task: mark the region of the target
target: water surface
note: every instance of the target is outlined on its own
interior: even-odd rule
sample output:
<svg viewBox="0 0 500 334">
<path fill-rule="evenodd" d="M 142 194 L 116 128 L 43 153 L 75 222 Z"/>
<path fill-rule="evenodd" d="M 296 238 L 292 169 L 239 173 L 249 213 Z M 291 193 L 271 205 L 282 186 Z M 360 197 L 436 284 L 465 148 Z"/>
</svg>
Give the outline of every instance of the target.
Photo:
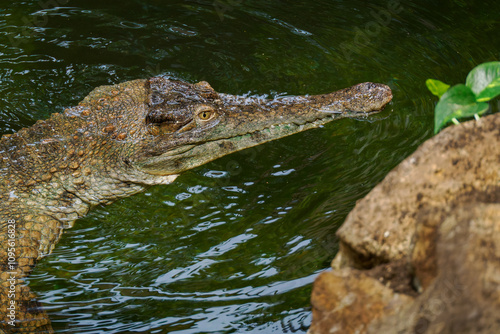
<svg viewBox="0 0 500 334">
<path fill-rule="evenodd" d="M 42 260 L 28 281 L 45 306 L 58 333 L 126 333 L 131 332 L 172 333 L 305 333 L 311 321 L 309 298 L 314 277 L 328 266 L 338 249 L 334 234 L 354 205 L 396 165 L 432 134 L 434 98 L 425 90 L 425 78 L 437 78 L 452 84 L 462 82 L 470 69 L 481 62 L 500 59 L 500 36 L 497 15 L 500 3 L 493 1 L 404 1 L 316 1 L 304 2 L 227 0 L 205 1 L 39 1 L 0 2 L 0 133 L 11 133 L 79 102 L 93 87 L 161 74 L 192 82 L 207 80 L 218 91 L 235 94 L 315 94 L 329 92 L 368 80 L 391 85 L 395 98 L 385 111 L 369 119 L 338 121 L 316 129 L 236 153 L 183 174 L 172 185 L 151 187 L 147 192 L 97 208 L 67 231 L 51 256 Z"/>
</svg>

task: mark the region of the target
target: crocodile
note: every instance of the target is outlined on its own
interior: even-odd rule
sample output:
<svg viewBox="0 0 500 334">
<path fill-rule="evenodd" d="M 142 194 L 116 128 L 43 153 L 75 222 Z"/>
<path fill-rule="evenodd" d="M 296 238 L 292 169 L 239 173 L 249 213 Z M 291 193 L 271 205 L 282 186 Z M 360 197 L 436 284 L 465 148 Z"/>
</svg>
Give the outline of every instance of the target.
<svg viewBox="0 0 500 334">
<path fill-rule="evenodd" d="M 50 254 L 65 229 L 73 226 L 75 220 L 87 214 L 91 207 L 135 194 L 152 185 L 172 183 L 181 173 L 228 154 L 266 142 L 320 126 L 335 119 L 362 117 L 380 111 L 392 98 L 392 92 L 387 85 L 366 82 L 328 94 L 307 96 L 278 96 L 272 99 L 255 96 L 240 96 L 218 93 L 205 81 L 193 84 L 161 77 L 129 81 L 114 85 L 97 87 L 75 107 L 68 108 L 15 133 L 2 136 L 0 144 L 0 332 L 52 333 L 50 320 L 34 294 L 24 282 L 40 259 Z"/>
</svg>

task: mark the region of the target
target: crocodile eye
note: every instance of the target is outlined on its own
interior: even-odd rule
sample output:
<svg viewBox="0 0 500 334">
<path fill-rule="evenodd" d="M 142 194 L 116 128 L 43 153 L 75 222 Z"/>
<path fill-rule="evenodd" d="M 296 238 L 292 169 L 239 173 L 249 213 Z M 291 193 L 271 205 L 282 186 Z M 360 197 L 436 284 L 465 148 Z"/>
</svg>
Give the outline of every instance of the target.
<svg viewBox="0 0 500 334">
<path fill-rule="evenodd" d="M 202 110 L 198 112 L 197 116 L 200 120 L 205 121 L 207 121 L 213 118 L 215 114 L 214 110 L 208 108 L 206 109 L 202 109 Z"/>
<path fill-rule="evenodd" d="M 199 116 L 200 119 L 205 120 L 209 120 L 211 117 L 213 112 L 211 111 L 204 111 L 200 112 L 198 116 Z"/>
</svg>

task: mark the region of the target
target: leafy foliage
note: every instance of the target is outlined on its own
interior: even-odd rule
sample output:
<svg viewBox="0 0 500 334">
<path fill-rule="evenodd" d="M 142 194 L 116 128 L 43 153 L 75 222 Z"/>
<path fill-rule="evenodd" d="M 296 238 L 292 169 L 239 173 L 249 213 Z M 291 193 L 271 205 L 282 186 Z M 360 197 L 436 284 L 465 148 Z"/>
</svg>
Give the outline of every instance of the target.
<svg viewBox="0 0 500 334">
<path fill-rule="evenodd" d="M 476 96 L 470 88 L 462 84 L 460 84 L 453 87 L 444 93 L 436 107 L 435 112 L 435 133 L 444 125 L 453 119 L 465 118 L 474 116 L 475 114 L 480 115 L 486 112 L 489 107 L 488 103 L 476 101 Z"/>
<path fill-rule="evenodd" d="M 482 64 L 472 70 L 468 75 L 466 81 L 466 85 L 476 94 L 478 102 L 486 102 L 490 100 L 500 94 L 500 62 L 492 62 L 488 63 Z"/>
<path fill-rule="evenodd" d="M 432 94 L 440 98 L 450 87 L 450 85 L 446 84 L 441 81 L 433 79 L 427 79 L 426 84 L 427 88 L 431 91 Z"/>
<path fill-rule="evenodd" d="M 440 98 L 435 110 L 435 133 L 439 132 L 448 122 L 460 119 L 483 114 L 488 111 L 489 107 L 488 101 L 500 95 L 500 62 L 496 61 L 482 64 L 470 71 L 466 79 L 466 84 L 459 84 L 452 87 L 438 80 L 432 79 L 427 79 L 426 84 L 431 93 Z"/>
</svg>

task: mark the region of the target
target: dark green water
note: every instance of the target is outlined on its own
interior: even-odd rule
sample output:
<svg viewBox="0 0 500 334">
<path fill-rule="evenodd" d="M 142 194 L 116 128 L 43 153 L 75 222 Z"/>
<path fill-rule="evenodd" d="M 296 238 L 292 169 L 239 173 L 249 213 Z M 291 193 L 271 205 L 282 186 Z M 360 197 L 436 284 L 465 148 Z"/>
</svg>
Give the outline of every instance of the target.
<svg viewBox="0 0 500 334">
<path fill-rule="evenodd" d="M 162 333 L 305 333 L 311 321 L 309 298 L 314 277 L 328 266 L 338 247 L 333 235 L 354 205 L 396 165 L 432 134 L 434 98 L 426 91 L 424 80 L 431 77 L 454 83 L 462 82 L 470 69 L 482 62 L 500 59 L 500 1 L 357 1 L 329 0 L 302 2 L 233 0 L 200 1 L 102 1 L 45 0 L 39 1 L 0 1 L 0 133 L 10 133 L 79 102 L 93 87 L 163 74 L 193 82 L 207 79 L 217 91 L 235 94 L 312 94 L 329 92 L 363 81 L 383 82 L 393 87 L 394 99 L 385 111 L 368 120 L 345 120 L 222 158 L 180 176 L 173 185 L 152 187 L 148 192 L 97 209 L 66 232 L 53 254 L 41 261 L 28 282 L 50 314 L 54 328 L 60 333 L 120 333 L 139 332 Z"/>
</svg>

